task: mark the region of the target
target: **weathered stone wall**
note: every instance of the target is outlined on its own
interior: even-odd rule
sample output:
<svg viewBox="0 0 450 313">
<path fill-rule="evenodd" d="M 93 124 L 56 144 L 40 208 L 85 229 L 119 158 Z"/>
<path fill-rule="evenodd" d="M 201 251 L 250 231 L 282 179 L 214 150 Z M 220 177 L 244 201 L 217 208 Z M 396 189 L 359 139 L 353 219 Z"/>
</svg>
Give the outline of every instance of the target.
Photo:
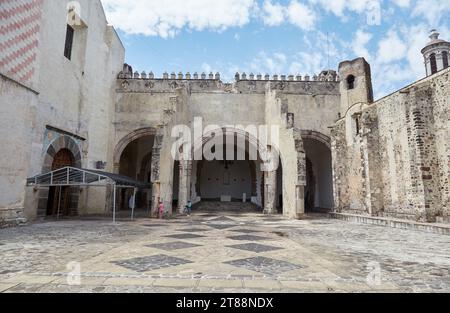
<svg viewBox="0 0 450 313">
<path fill-rule="evenodd" d="M 0 225 L 13 225 L 26 221 L 23 211 L 25 192 L 24 188 L 29 167 L 29 160 L 31 156 L 31 144 L 33 120 L 38 101 L 37 82 L 38 74 L 39 40 L 43 0 L 18 0 L 14 1 L 2 2 L 0 10 L 2 21 L 0 64 L 0 142 L 2 149 L 0 163 Z"/>
<path fill-rule="evenodd" d="M 22 0 L 11 2 L 1 10 L 8 9 L 22 16 L 29 14 L 30 25 L 21 25 L 20 31 L 29 32 L 26 42 L 34 46 L 26 51 L 26 57 L 33 58 L 28 69 L 34 75 L 30 79 L 20 76 L 14 77 L 22 86 L 2 78 L 2 88 L 5 92 L 1 93 L 2 112 L 0 129 L 2 146 L 9 146 L 2 155 L 0 162 L 1 178 L 7 181 L 0 184 L 0 208 L 18 208 L 25 213 L 28 218 L 32 219 L 45 213 L 48 190 L 37 191 L 30 188 L 25 189 L 25 179 L 50 169 L 53 157 L 59 151 L 54 151 L 54 147 L 66 148 L 74 152 L 76 164 L 89 168 L 95 168 L 98 161 L 108 162 L 112 157 L 113 121 L 116 77 L 122 68 L 124 56 L 124 49 L 114 29 L 108 26 L 100 0 L 80 0 L 77 12 L 80 23 L 74 24 L 75 32 L 72 57 L 70 61 L 64 55 L 64 46 L 69 13 L 68 10 L 70 1 L 31 1 Z M 79 203 L 79 213 L 105 212 L 105 191 L 92 190 L 88 192 L 74 192 Z M 6 70 L 20 60 L 8 60 L 0 71 Z M 15 173 L 15 180 L 11 180 L 3 168 Z M 20 46 L 20 41 L 11 41 Z M 107 165 L 112 169 L 112 162 Z M 8 141 L 14 141 L 13 145 Z"/>
<path fill-rule="evenodd" d="M 264 107 L 266 88 L 268 84 L 272 90 L 276 90 L 283 95 L 283 107 L 289 102 L 289 108 L 295 116 L 295 126 L 303 130 L 312 130 L 329 136 L 330 131 L 329 127 L 338 119 L 340 98 L 339 89 L 339 84 L 334 77 L 328 81 L 315 77 L 315 81 L 304 80 L 298 81 L 273 81 L 240 79 L 234 83 L 224 83 L 217 79 L 191 79 L 187 80 L 185 76 L 162 79 L 149 79 L 147 74 L 143 75 L 137 72 L 132 74 L 121 74 L 117 84 L 118 96 L 116 106 L 116 131 L 118 137 L 126 135 L 134 130 L 156 124 L 163 118 L 163 113 L 170 103 L 170 98 L 175 96 L 175 91 L 180 88 L 186 90 L 189 98 L 189 104 L 192 115 L 202 117 L 205 124 L 230 125 L 260 125 L 265 123 Z"/>
<path fill-rule="evenodd" d="M 12 80 L 0 75 L 0 144 L 1 148 L 0 167 L 0 227 L 7 225 L 14 225 L 25 221 L 23 212 L 26 181 L 31 153 L 31 147 L 33 111 L 37 108 L 38 97 L 36 92 L 23 86 Z"/>
<path fill-rule="evenodd" d="M 298 151 L 296 142 L 301 140 L 301 130 L 317 132 L 325 137 L 330 134 L 329 126 L 338 119 L 340 98 L 339 87 L 336 76 L 296 79 L 272 80 L 253 77 L 249 79 L 244 75 L 237 77 L 236 83 L 223 83 L 218 74 L 194 78 L 189 75 L 164 74 L 163 79 L 155 79 L 153 74 L 131 72 L 129 67 L 125 66 L 117 81 L 117 94 L 115 124 L 115 142 L 119 145 L 123 139 L 137 130 L 147 128 L 158 130 L 164 135 L 158 163 L 159 179 L 153 181 L 166 206 L 171 206 L 171 199 L 176 197 L 172 191 L 174 160 L 170 153 L 174 138 L 170 138 L 172 125 L 181 124 L 191 126 L 195 117 L 203 117 L 203 126 L 214 125 L 218 128 L 227 127 L 256 125 L 281 125 L 280 144 L 283 166 L 283 181 L 285 214 L 296 218 L 304 213 L 302 191 L 297 186 L 304 187 L 304 176 L 299 183 L 298 170 L 298 152 L 304 156 L 304 151 Z M 195 190 L 195 164 L 191 164 L 186 170 L 190 172 L 191 190 Z M 294 124 L 289 126 L 288 115 Z M 120 155 L 115 155 L 116 164 Z"/>
<path fill-rule="evenodd" d="M 372 104 L 355 105 L 344 118 L 336 124 L 332 132 L 333 142 L 333 158 L 336 208 L 341 211 L 379 216 L 387 216 L 431 222 L 449 219 L 449 188 L 450 134 L 449 113 L 450 71 L 446 70 L 409 86 Z M 359 123 L 359 135 L 354 130 L 355 117 Z"/>
</svg>

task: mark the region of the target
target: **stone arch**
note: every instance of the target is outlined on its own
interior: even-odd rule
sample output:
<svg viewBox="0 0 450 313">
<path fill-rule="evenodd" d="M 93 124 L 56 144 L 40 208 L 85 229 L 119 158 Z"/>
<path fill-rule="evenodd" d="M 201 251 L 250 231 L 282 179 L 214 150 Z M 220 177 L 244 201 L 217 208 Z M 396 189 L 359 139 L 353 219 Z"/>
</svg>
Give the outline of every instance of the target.
<svg viewBox="0 0 450 313">
<path fill-rule="evenodd" d="M 449 59 L 448 52 L 446 51 L 444 51 L 440 54 L 442 55 L 443 65 L 443 69 L 447 69 L 449 66 Z"/>
<path fill-rule="evenodd" d="M 204 145 L 210 141 L 213 133 L 219 132 L 226 137 L 233 136 L 237 137 L 239 141 L 244 141 L 246 145 L 245 150 L 246 158 L 248 158 L 249 154 L 248 148 L 255 149 L 257 160 L 246 160 L 248 161 L 250 185 L 251 191 L 246 195 L 250 198 L 258 198 L 258 205 L 263 205 L 264 201 L 264 173 L 260 174 L 263 168 L 259 168 L 258 163 L 259 162 L 263 163 L 263 153 L 267 152 L 269 146 L 264 146 L 256 136 L 243 129 L 232 127 L 217 127 L 217 128 L 206 133 L 200 138 L 196 138 L 189 152 L 191 157 L 195 158 L 196 152 L 203 149 Z M 202 169 L 203 161 L 194 160 L 195 165 L 195 176 L 196 180 L 195 184 L 191 186 L 197 195 L 201 194 L 200 192 L 199 173 Z M 236 138 L 234 143 L 236 144 Z"/>
<path fill-rule="evenodd" d="M 134 131 L 130 133 L 124 137 L 117 143 L 115 147 L 113 156 L 114 170 L 117 173 L 119 169 L 120 161 L 122 154 L 127 146 L 132 142 L 143 137 L 148 136 L 154 136 L 158 133 L 157 132 L 156 128 L 150 127 L 146 128 L 142 128 Z"/>
<path fill-rule="evenodd" d="M 437 60 L 435 52 L 434 54 L 433 52 L 430 56 L 431 75 L 432 74 L 433 74 L 437 73 L 438 69 L 437 64 Z"/>
<path fill-rule="evenodd" d="M 60 150 L 65 149 L 69 150 L 73 154 L 74 158 L 74 167 L 81 168 L 82 164 L 81 150 L 77 142 L 71 137 L 66 135 L 62 135 L 56 139 L 49 145 L 47 149 L 44 157 L 44 161 L 42 171 L 44 173 L 51 171 L 53 161 L 55 156 Z"/>
<path fill-rule="evenodd" d="M 356 79 L 354 75 L 350 75 L 346 78 L 347 88 L 349 90 L 351 90 L 355 88 L 355 83 Z"/>
<path fill-rule="evenodd" d="M 227 136 L 231 135 L 235 135 L 242 138 L 245 138 L 245 142 L 247 142 L 255 148 L 256 148 L 258 157 L 261 161 L 263 159 L 261 156 L 261 152 L 267 152 L 267 148 L 260 143 L 259 139 L 242 129 L 231 127 L 221 127 L 223 128 L 218 128 L 202 135 L 201 139 L 196 139 L 191 148 L 190 154 L 193 161 L 195 157 L 196 148 L 201 147 L 202 150 L 204 146 L 210 139 L 211 141 L 212 134 L 220 130 L 221 130 L 223 135 Z"/>
<path fill-rule="evenodd" d="M 302 131 L 301 134 L 303 142 L 306 160 L 305 165 L 306 166 L 305 170 L 306 185 L 305 192 L 305 210 L 308 212 L 313 212 L 317 211 L 321 212 L 331 210 L 334 204 L 333 195 L 332 166 L 331 142 L 329 137 L 321 133 L 313 131 Z"/>
<path fill-rule="evenodd" d="M 327 148 L 331 150 L 331 138 L 319 132 L 310 130 L 301 130 L 301 135 L 302 139 L 312 139 L 320 142 L 327 146 Z"/>
<path fill-rule="evenodd" d="M 41 172 L 46 173 L 51 171 L 54 159 L 58 152 L 62 150 L 69 150 L 73 157 L 73 167 L 82 168 L 82 153 L 79 144 L 71 136 L 65 135 L 61 135 L 51 142 L 47 148 L 44 156 L 44 160 Z M 49 208 L 50 203 L 55 196 L 55 188 L 40 189 L 37 213 L 37 217 L 45 217 Z M 78 215 L 79 188 L 66 188 L 65 194 L 65 198 L 67 198 L 67 209 L 70 215 Z"/>
</svg>

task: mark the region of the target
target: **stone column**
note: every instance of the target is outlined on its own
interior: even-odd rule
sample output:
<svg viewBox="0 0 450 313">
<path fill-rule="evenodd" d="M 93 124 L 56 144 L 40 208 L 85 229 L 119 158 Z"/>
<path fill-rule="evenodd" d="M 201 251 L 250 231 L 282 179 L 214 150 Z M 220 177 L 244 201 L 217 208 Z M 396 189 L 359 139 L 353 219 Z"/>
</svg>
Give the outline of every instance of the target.
<svg viewBox="0 0 450 313">
<path fill-rule="evenodd" d="M 294 131 L 295 144 L 295 148 L 297 152 L 297 180 L 295 200 L 295 218 L 299 218 L 299 219 L 303 217 L 305 213 L 305 198 L 306 176 L 306 156 L 300 131 Z"/>
<path fill-rule="evenodd" d="M 277 172 L 275 171 L 271 171 L 269 172 L 264 172 L 265 178 L 265 194 L 264 192 L 265 199 L 265 203 L 264 214 L 270 214 L 268 215 L 277 214 L 276 202 L 277 186 Z"/>
<path fill-rule="evenodd" d="M 182 214 L 186 205 L 189 197 L 189 190 L 188 186 L 189 180 L 188 178 L 191 171 L 190 166 L 191 162 L 187 161 L 180 160 L 180 164 L 179 169 L 180 172 L 179 177 L 179 185 L 178 206 L 178 211 Z"/>
<path fill-rule="evenodd" d="M 295 209 L 295 218 L 302 218 L 305 213 L 305 186 L 303 185 L 298 185 L 296 186 Z"/>
<path fill-rule="evenodd" d="M 192 200 L 192 189 L 191 185 L 192 177 L 193 165 L 193 161 L 186 161 L 186 166 L 187 184 L 187 201 Z"/>
<path fill-rule="evenodd" d="M 157 133 L 152 151 L 151 171 L 152 195 L 151 216 L 155 217 L 159 215 L 159 210 L 158 206 L 161 199 L 161 192 L 160 169 L 160 161 L 163 139 L 164 137 L 162 129 L 159 129 Z"/>
<path fill-rule="evenodd" d="M 159 202 L 161 199 L 161 192 L 160 183 L 153 183 L 152 188 L 152 194 L 151 213 L 151 217 L 157 217 L 159 214 Z"/>
</svg>

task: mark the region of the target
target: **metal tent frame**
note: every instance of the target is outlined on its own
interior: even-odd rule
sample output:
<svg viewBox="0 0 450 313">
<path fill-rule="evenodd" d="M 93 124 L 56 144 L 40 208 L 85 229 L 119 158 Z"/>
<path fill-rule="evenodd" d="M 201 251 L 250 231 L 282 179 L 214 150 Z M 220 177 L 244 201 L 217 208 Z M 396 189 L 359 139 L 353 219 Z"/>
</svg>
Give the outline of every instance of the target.
<svg viewBox="0 0 450 313">
<path fill-rule="evenodd" d="M 143 183 L 126 176 L 101 171 L 84 169 L 72 167 L 65 167 L 53 171 L 35 176 L 27 179 L 27 186 L 30 187 L 40 188 L 59 187 L 61 192 L 62 187 L 113 187 L 113 223 L 116 223 L 116 196 L 118 188 L 134 188 L 133 200 L 136 198 L 137 189 L 151 189 L 151 185 Z M 60 209 L 61 193 L 60 191 L 59 196 L 57 219 L 59 217 Z M 134 219 L 134 205 L 132 208 L 131 219 Z"/>
</svg>

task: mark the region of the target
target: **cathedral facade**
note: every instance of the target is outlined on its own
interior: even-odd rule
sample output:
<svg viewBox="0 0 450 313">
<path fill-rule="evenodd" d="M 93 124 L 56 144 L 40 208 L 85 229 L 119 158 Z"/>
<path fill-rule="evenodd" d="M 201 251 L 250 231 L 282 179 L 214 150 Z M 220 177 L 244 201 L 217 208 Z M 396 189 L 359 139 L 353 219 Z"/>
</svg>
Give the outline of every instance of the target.
<svg viewBox="0 0 450 313">
<path fill-rule="evenodd" d="M 137 207 L 155 216 L 161 202 L 170 215 L 183 210 L 189 200 L 195 204 L 241 202 L 267 214 L 282 214 L 290 218 L 301 218 L 309 212 L 329 212 L 405 219 L 426 222 L 448 222 L 450 214 L 450 72 L 448 68 L 450 45 L 433 30 L 429 44 L 423 50 L 426 77 L 378 101 L 373 99 L 370 65 L 362 58 L 342 62 L 336 71 L 327 69 L 315 75 L 269 75 L 237 73 L 234 82 L 223 82 L 219 73 L 165 73 L 159 78 L 151 72 L 139 71 L 124 63 L 125 50 L 113 27 L 108 25 L 100 1 L 67 1 L 17 0 L 4 6 L 6 33 L 1 35 L 2 51 L 0 58 L 0 142 L 3 148 L 0 160 L 0 224 L 8 226 L 60 214 L 71 216 L 109 213 L 113 207 L 128 211 L 130 195 L 134 194 Z M 147 188 L 123 189 L 113 195 L 111 188 L 68 185 L 63 188 L 27 186 L 27 178 L 64 168 L 69 167 L 115 174 L 144 184 Z"/>
</svg>

